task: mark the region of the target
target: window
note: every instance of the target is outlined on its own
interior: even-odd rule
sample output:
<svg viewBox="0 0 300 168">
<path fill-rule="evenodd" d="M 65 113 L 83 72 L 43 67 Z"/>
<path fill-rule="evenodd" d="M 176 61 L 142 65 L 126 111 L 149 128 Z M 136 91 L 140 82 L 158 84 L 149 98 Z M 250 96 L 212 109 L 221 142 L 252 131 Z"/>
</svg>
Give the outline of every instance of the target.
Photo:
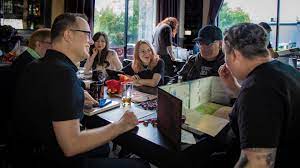
<svg viewBox="0 0 300 168">
<path fill-rule="evenodd" d="M 94 32 L 103 31 L 107 33 L 110 40 L 110 47 L 116 51 L 121 59 L 125 56 L 124 50 L 126 41 L 125 42 L 125 37 L 127 37 L 127 42 L 126 46 L 127 50 L 126 55 L 127 58 L 132 59 L 134 47 L 136 42 L 140 39 L 145 39 L 151 41 L 152 37 L 152 33 L 155 26 L 155 0 L 128 0 L 128 29 L 125 33 L 125 25 L 126 21 L 125 12 L 125 0 L 109 0 L 111 1 L 103 0 L 95 0 L 95 9 Z"/>
<path fill-rule="evenodd" d="M 280 18 L 279 29 L 278 50 L 283 50 L 291 48 L 300 47 L 300 10 L 299 12 L 300 1 L 298 0 L 281 0 L 280 5 Z"/>
<path fill-rule="evenodd" d="M 148 40 L 150 43 L 152 39 L 152 33 L 155 26 L 155 1 L 153 0 L 129 0 L 129 9 L 128 13 L 129 17 L 128 26 L 128 35 L 127 52 L 127 56 L 130 60 L 132 57 L 135 44 L 139 39 L 143 39 Z"/>
<path fill-rule="evenodd" d="M 124 24 L 125 20 L 124 13 L 125 5 L 125 1 L 115 0 L 96 0 L 95 2 L 94 33 L 101 31 L 101 32 L 105 32 L 109 36 L 109 40 L 110 46 L 111 48 L 116 50 L 119 55 L 123 55 L 122 51 L 117 49 L 122 49 L 124 46 L 124 33 L 125 29 Z"/>
<path fill-rule="evenodd" d="M 18 29 L 34 29 L 40 27 L 44 27 L 44 21 L 41 15 L 43 9 L 40 7 L 47 3 L 40 0 L 1 0 L 0 3 L 0 21 L 1 25 L 10 25 L 15 28 Z"/>
<path fill-rule="evenodd" d="M 219 14 L 219 26 L 223 31 L 233 25 L 238 23 L 245 22 L 250 22 L 254 23 L 265 22 L 271 26 L 272 30 L 270 34 L 270 41 L 274 49 L 278 42 L 278 50 L 283 50 L 296 47 L 300 47 L 300 11 L 297 9 L 300 5 L 300 0 L 280 0 L 280 13 L 278 37 L 277 42 L 276 39 L 277 13 L 277 0 L 254 0 L 250 1 L 240 0 L 224 0 L 224 3 Z"/>
<path fill-rule="evenodd" d="M 276 41 L 276 27 L 277 5 L 277 0 L 263 0 L 265 1 L 257 0 L 248 1 L 242 0 L 224 0 L 224 3 L 221 9 L 219 16 L 219 26 L 221 29 L 223 31 L 234 25 L 238 23 L 248 22 L 255 23 L 265 22 L 269 24 L 271 26 L 272 30 L 270 34 L 270 41 L 273 47 L 275 47 Z"/>
</svg>

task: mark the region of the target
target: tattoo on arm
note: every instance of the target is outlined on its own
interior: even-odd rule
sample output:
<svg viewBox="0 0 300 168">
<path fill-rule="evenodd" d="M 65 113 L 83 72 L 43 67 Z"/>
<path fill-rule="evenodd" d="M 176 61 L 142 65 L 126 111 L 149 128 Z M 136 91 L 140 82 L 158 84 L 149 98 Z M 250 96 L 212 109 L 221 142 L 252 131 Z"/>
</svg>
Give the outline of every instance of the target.
<svg viewBox="0 0 300 168">
<path fill-rule="evenodd" d="M 239 159 L 236 165 L 235 164 L 235 168 L 241 168 L 246 167 L 247 163 L 248 163 L 248 159 L 244 152 L 241 152 L 240 158 Z"/>
<path fill-rule="evenodd" d="M 246 148 L 248 149 L 244 149 L 241 151 L 241 155 L 238 162 L 236 163 L 235 168 L 253 167 L 258 168 L 273 168 L 275 164 L 276 150 L 276 148 Z"/>
</svg>

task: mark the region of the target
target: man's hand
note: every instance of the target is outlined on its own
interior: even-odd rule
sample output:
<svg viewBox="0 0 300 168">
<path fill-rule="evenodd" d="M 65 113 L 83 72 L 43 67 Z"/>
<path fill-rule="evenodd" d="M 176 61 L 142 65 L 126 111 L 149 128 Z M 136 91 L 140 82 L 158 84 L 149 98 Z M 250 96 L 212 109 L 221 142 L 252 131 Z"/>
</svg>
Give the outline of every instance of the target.
<svg viewBox="0 0 300 168">
<path fill-rule="evenodd" d="M 224 64 L 219 67 L 218 73 L 221 79 L 227 88 L 231 91 L 234 96 L 237 96 L 240 90 L 240 86 L 241 87 L 237 81 L 235 77 L 234 78 L 231 72 L 228 68 L 226 64 Z"/>
<path fill-rule="evenodd" d="M 98 101 L 96 101 L 85 89 L 84 91 L 84 98 L 85 96 L 84 104 L 87 106 L 92 106 L 96 104 L 97 106 L 99 104 Z"/>
<path fill-rule="evenodd" d="M 138 123 L 138 122 L 137 118 L 133 112 L 127 111 L 126 111 L 122 117 L 117 123 L 117 124 L 122 131 L 120 132 L 124 132 L 123 133 L 128 131 L 134 128 Z"/>
</svg>

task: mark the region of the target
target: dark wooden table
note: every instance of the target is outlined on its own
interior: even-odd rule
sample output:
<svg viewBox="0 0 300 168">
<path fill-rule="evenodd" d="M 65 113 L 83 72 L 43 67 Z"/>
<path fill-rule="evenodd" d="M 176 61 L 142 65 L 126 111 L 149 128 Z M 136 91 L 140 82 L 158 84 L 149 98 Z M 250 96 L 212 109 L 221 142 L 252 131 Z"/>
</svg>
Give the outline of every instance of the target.
<svg viewBox="0 0 300 168">
<path fill-rule="evenodd" d="M 121 135 L 114 140 L 114 142 L 131 152 L 159 167 L 165 166 L 176 154 L 175 148 L 172 145 L 161 133 L 158 128 L 150 123 L 146 127 L 143 123 L 139 123 L 136 128 L 128 132 Z M 102 126 L 109 123 L 109 121 L 103 119 L 96 115 L 94 116 L 86 117 L 85 123 L 88 128 L 93 128 L 97 127 Z M 157 94 L 157 89 L 155 88 L 143 87 L 136 88 L 134 89 L 152 94 Z M 144 120 L 158 117 L 157 116 L 156 113 L 150 115 L 142 119 Z"/>
</svg>

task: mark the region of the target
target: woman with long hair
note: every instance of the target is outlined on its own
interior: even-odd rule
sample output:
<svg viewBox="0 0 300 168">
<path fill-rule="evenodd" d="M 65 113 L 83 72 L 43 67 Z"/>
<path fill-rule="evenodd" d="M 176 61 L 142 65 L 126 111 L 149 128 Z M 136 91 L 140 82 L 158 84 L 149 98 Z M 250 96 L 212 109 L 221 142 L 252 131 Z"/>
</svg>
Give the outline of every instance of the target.
<svg viewBox="0 0 300 168">
<path fill-rule="evenodd" d="M 118 56 L 114 50 L 109 49 L 109 42 L 107 34 L 103 32 L 97 32 L 93 37 L 94 45 L 91 46 L 90 52 L 91 56 L 88 58 L 84 66 L 85 68 L 85 72 L 87 72 L 92 69 L 93 70 L 98 70 L 102 71 L 106 73 L 105 69 L 119 70 L 122 69 L 122 65 Z"/>
<path fill-rule="evenodd" d="M 129 64 L 125 67 L 123 68 L 123 72 L 128 75 L 130 75 L 132 80 L 135 85 L 141 85 L 155 87 L 158 85 L 162 85 L 163 84 L 164 74 L 164 61 L 161 59 L 159 57 L 154 50 L 152 45 L 148 42 L 143 40 L 139 40 L 136 44 L 135 46 L 134 53 L 134 58 L 133 62 Z"/>
<path fill-rule="evenodd" d="M 170 76 L 174 76 L 175 74 L 175 68 L 173 67 L 175 59 L 175 57 L 172 50 L 172 39 L 176 36 L 179 23 L 177 19 L 173 17 L 167 17 L 159 23 L 156 27 L 154 31 L 152 43 L 157 53 L 164 61 L 166 65 L 165 70 L 165 75 Z"/>
</svg>

